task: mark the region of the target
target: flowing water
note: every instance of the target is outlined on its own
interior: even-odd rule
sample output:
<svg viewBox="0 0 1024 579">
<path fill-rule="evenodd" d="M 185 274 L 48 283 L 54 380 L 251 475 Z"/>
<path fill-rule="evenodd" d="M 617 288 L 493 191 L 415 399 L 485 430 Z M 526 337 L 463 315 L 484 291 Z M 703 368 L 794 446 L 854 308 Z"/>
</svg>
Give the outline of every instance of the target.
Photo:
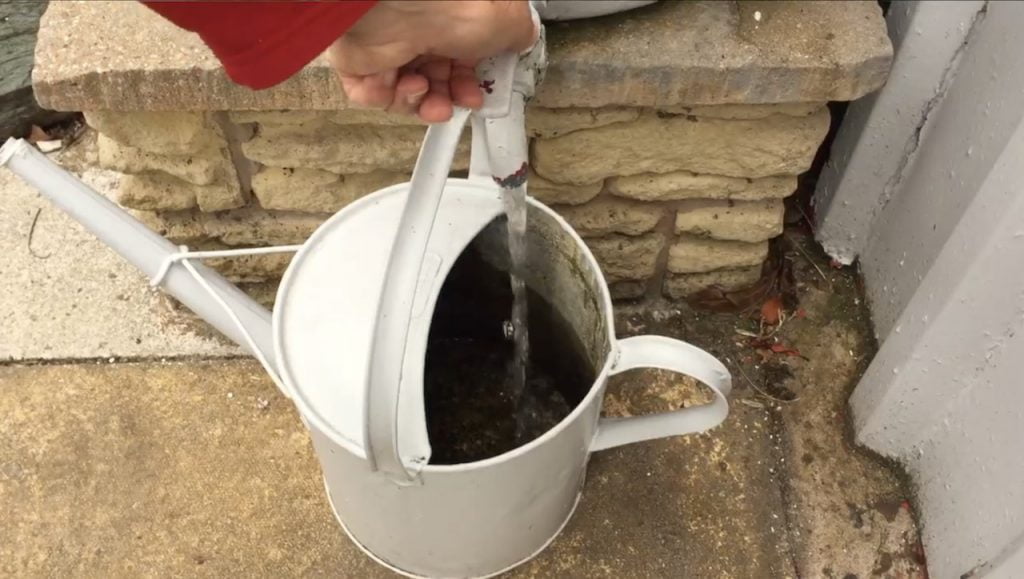
<svg viewBox="0 0 1024 579">
<path fill-rule="evenodd" d="M 517 436 L 521 438 L 526 434 L 525 415 L 528 410 L 521 408 L 525 391 L 530 360 L 529 320 L 527 287 L 522 274 L 525 270 L 527 255 L 526 246 L 527 216 L 526 185 L 524 183 L 516 187 L 504 190 L 503 200 L 508 224 L 508 242 L 511 264 L 509 273 L 513 297 L 511 312 L 510 329 L 515 346 L 514 357 L 510 365 L 513 392 L 518 408 L 516 413 L 518 418 Z"/>
<path fill-rule="evenodd" d="M 581 402 L 595 381 L 597 373 L 571 325 L 556 308 L 532 289 L 528 289 L 531 359 L 525 374 L 525 384 L 517 387 L 509 371 L 517 358 L 515 345 L 504 336 L 502 325 L 508 318 L 513 301 L 508 272 L 502 264 L 500 269 L 483 258 L 476 246 L 471 245 L 459 258 L 445 281 L 431 323 L 424 378 L 424 390 L 428 435 L 432 449 L 431 464 L 459 464 L 493 457 L 527 443 L 553 428 Z"/>
</svg>

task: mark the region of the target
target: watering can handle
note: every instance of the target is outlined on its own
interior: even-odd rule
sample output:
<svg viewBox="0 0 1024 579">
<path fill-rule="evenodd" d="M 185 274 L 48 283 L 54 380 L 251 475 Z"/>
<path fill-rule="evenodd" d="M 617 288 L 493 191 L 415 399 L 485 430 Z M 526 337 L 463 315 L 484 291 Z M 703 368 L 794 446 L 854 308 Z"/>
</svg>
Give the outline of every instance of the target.
<svg viewBox="0 0 1024 579">
<path fill-rule="evenodd" d="M 617 341 L 618 356 L 611 370 L 612 375 L 639 368 L 652 368 L 668 370 L 684 374 L 695 378 L 710 388 L 714 394 L 713 402 L 668 412 L 634 417 L 601 419 L 591 446 L 592 452 L 641 441 L 706 431 L 720 424 L 729 414 L 727 397 L 731 390 L 731 377 L 729 372 L 718 359 L 701 349 L 681 341 L 661 336 L 640 336 Z"/>
<path fill-rule="evenodd" d="M 364 438 L 368 462 L 372 469 L 380 471 L 400 485 L 414 484 L 427 457 L 401 457 L 398 414 L 408 333 L 424 258 L 438 208 L 459 141 L 470 111 L 456 107 L 449 122 L 429 126 L 415 167 L 384 278 L 370 353 L 364 412 Z M 480 171 L 488 170 L 500 185 L 502 177 L 518 175 L 525 179 L 527 154 L 524 117 L 525 99 L 530 96 L 540 67 L 537 63 L 543 56 L 543 39 L 536 44 L 541 50 L 539 57 L 525 58 L 515 54 L 503 54 L 486 61 L 477 69 L 485 94 L 483 107 L 474 113 L 473 151 L 475 178 L 481 178 Z"/>
<path fill-rule="evenodd" d="M 464 125 L 469 116 L 468 109 L 456 109 L 451 120 L 445 123 L 431 126 L 428 130 L 411 180 L 410 189 L 400 220 L 384 278 L 370 353 L 364 412 L 364 437 L 367 455 L 371 468 L 381 471 L 400 484 L 411 484 L 416 474 L 408 471 L 400 456 L 397 417 L 405 354 L 411 317 L 422 264 L 444 187 Z"/>
</svg>

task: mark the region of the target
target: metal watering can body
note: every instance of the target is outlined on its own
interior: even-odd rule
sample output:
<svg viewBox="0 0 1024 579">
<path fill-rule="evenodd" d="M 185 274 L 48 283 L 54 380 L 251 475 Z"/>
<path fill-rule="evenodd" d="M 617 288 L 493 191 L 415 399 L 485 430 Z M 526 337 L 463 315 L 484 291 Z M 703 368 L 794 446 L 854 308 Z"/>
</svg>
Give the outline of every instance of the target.
<svg viewBox="0 0 1024 579">
<path fill-rule="evenodd" d="M 423 368 L 431 317 L 442 283 L 457 257 L 473 239 L 500 255 L 501 238 L 490 224 L 503 213 L 501 181 L 525 171 L 526 149 L 524 106 L 541 67 L 536 60 L 503 57 L 486 64 L 484 74 L 498 75 L 497 94 L 472 118 L 473 152 L 469 179 L 448 179 L 448 169 L 470 111 L 457 111 L 450 123 L 430 127 L 411 182 L 386 188 L 354 202 L 325 222 L 302 246 L 256 249 L 251 252 L 298 251 L 282 281 L 273 316 L 212 270 L 192 261 L 205 253 L 189 253 L 157 235 L 23 141 L 10 141 L 0 149 L 0 160 L 192 310 L 257 357 L 285 395 L 292 399 L 310 432 L 334 513 L 352 540 L 377 561 L 404 575 L 428 577 L 482 577 L 498 574 L 535 556 L 554 538 L 571 516 L 580 495 L 590 452 L 643 440 L 706 431 L 728 416 L 729 372 L 716 358 L 693 346 L 670 338 L 647 336 L 616 340 L 610 297 L 598 264 L 584 242 L 557 213 L 529 198 L 527 283 L 567 318 L 585 346 L 597 377 L 582 400 L 561 422 L 533 441 L 498 456 L 458 465 L 432 465 L 425 424 Z M 600 413 L 607 377 L 641 366 L 665 369 L 695 377 L 714 391 L 712 403 L 666 413 L 621 419 L 601 419 Z"/>
<path fill-rule="evenodd" d="M 588 459 L 592 452 L 633 442 L 708 430 L 728 416 L 729 372 L 711 355 L 691 345 L 661 336 L 643 336 L 619 340 L 615 337 L 610 296 L 598 265 L 582 240 L 555 211 L 530 198 L 527 284 L 565 315 L 584 347 L 597 376 L 581 402 L 557 425 L 538 438 L 509 452 L 476 462 L 451 465 L 422 464 L 413 445 L 398 453 L 402 464 L 411 472 L 410 481 L 377 469 L 352 420 L 345 422 L 343 401 L 333 397 L 341 394 L 327 382 L 301 379 L 311 368 L 301 361 L 293 366 L 289 348 L 303 349 L 319 343 L 337 343 L 338 325 L 327 320 L 319 328 L 298 325 L 318 313 L 303 296 L 316 290 L 330 273 L 309 245 L 295 259 L 299 262 L 282 283 L 274 330 L 284 381 L 297 383 L 293 398 L 307 425 L 323 471 L 326 490 L 336 516 L 354 542 L 377 561 L 402 574 L 418 577 L 484 577 L 499 574 L 537 555 L 557 536 L 572 514 L 581 494 Z M 711 388 L 716 398 L 708 404 L 660 414 L 617 419 L 599 417 L 608 376 L 641 367 L 666 369 L 693 376 Z M 494 217 L 501 213 L 500 191 L 493 187 L 456 179 L 448 180 L 444 203 L 471 204 L 475 211 Z M 414 438 L 423 414 L 421 392 L 403 392 L 393 416 L 400 450 L 406 436 Z M 488 226 L 474 242 L 486 253 L 502 254 L 503 227 Z M 358 202 L 367 206 L 353 208 L 360 214 L 376 203 L 398 202 L 407 192 L 397 185 Z M 339 247 L 350 241 L 327 224 L 313 243 Z M 354 371 L 338 359 L 326 362 L 311 372 L 325 376 Z M 428 320 L 434 304 L 427 302 L 419 312 Z M 423 350 L 410 343 L 413 357 L 422 361 Z M 321 271 L 303 281 L 305 259 L 310 271 Z M 332 219 L 345 222 L 342 213 Z"/>
</svg>

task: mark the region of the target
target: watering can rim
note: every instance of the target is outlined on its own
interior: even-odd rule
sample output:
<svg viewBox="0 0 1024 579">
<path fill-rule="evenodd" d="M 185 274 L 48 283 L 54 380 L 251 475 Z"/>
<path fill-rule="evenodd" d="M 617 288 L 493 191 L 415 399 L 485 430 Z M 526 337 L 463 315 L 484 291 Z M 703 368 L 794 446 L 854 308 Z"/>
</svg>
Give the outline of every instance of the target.
<svg viewBox="0 0 1024 579">
<path fill-rule="evenodd" d="M 409 186 L 408 182 L 390 186 L 357 200 L 329 218 L 311 235 L 294 256 L 282 279 L 276 298 L 277 307 L 272 312 L 272 339 L 279 374 L 292 393 L 292 400 L 306 421 L 314 426 L 334 443 L 362 458 L 367 458 L 366 446 L 358 444 L 342 433 L 322 415 L 310 401 L 295 376 L 287 354 L 284 318 L 288 309 L 289 292 L 294 286 L 295 273 L 316 245 L 335 228 L 354 214 L 379 201 L 382 196 L 401 195 L 407 193 Z M 436 473 L 466 471 L 489 466 L 529 452 L 556 435 L 578 416 L 598 392 L 602 379 L 609 373 L 617 354 L 612 303 L 608 288 L 596 259 L 581 237 L 557 212 L 534 198 L 528 196 L 527 201 L 530 206 L 541 211 L 555 222 L 576 243 L 582 257 L 600 277 L 597 288 L 602 316 L 607 322 L 606 332 L 611 349 L 583 400 L 561 421 L 536 439 L 501 454 L 478 461 L 448 465 L 427 464 L 422 466 L 421 472 Z M 458 186 L 464 194 L 468 188 L 491 192 L 497 190 L 497 185 L 476 179 L 448 178 L 446 186 Z"/>
</svg>

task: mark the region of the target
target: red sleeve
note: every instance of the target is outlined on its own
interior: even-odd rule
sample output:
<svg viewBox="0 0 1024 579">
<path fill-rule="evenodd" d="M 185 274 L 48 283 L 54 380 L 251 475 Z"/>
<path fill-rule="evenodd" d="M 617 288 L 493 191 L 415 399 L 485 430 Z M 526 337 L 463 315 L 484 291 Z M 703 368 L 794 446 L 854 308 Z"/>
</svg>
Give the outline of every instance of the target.
<svg viewBox="0 0 1024 579">
<path fill-rule="evenodd" d="M 378 0 L 349 0 L 337 2 L 261 2 L 171 1 L 143 0 L 144 4 L 180 27 L 198 34 L 223 64 L 232 81 L 256 89 L 264 89 L 284 81 L 314 59 L 372 8 Z"/>
</svg>

